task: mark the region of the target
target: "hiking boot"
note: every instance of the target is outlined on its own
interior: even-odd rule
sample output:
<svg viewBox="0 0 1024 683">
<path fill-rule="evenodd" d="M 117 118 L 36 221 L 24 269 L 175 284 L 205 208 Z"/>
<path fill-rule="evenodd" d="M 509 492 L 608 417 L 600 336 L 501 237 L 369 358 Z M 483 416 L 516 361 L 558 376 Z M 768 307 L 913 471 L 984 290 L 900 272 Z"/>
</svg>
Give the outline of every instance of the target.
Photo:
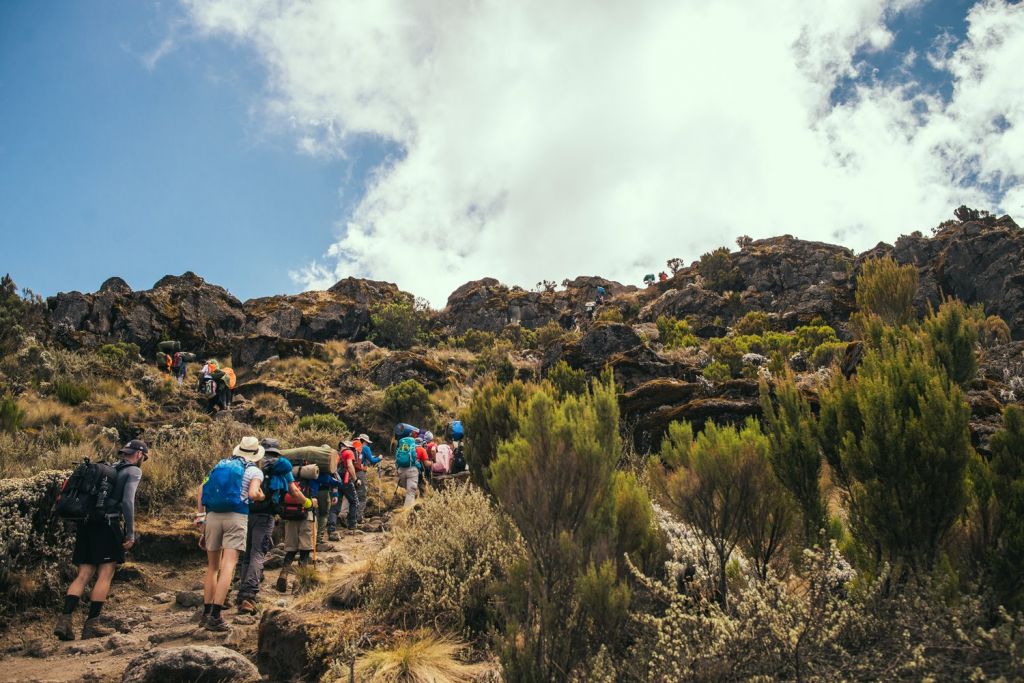
<svg viewBox="0 0 1024 683">
<path fill-rule="evenodd" d="M 53 633 L 62 641 L 73 641 L 75 638 L 73 627 L 73 614 L 63 614 L 58 617 Z"/>
<path fill-rule="evenodd" d="M 98 618 L 86 619 L 83 626 L 81 638 L 84 640 L 89 639 L 109 636 L 113 634 L 114 630 L 101 624 Z"/>
<path fill-rule="evenodd" d="M 340 539 L 340 537 L 336 531 L 331 531 L 328 535 L 328 540 L 332 542 L 338 542 Z"/>
<path fill-rule="evenodd" d="M 210 615 L 204 611 L 205 609 L 200 609 L 197 614 L 197 618 L 192 619 L 197 622 L 199 628 L 204 628 L 208 620 Z"/>
<path fill-rule="evenodd" d="M 220 616 L 215 617 L 212 616 L 208 617 L 204 627 L 207 631 L 216 632 L 226 632 L 230 630 L 230 627 L 226 621 Z"/>
<path fill-rule="evenodd" d="M 237 611 L 241 614 L 249 614 L 254 615 L 257 611 L 257 607 L 254 601 L 250 599 L 244 599 L 237 605 Z"/>
<path fill-rule="evenodd" d="M 276 591 L 283 593 L 287 592 L 287 578 L 284 576 L 280 576 L 276 582 Z"/>
</svg>

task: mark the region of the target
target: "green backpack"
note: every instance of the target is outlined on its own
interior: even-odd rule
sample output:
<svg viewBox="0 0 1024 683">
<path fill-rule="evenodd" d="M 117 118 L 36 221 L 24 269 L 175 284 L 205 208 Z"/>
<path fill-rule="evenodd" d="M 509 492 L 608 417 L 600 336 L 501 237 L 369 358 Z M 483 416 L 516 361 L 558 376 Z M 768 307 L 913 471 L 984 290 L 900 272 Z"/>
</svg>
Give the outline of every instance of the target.
<svg viewBox="0 0 1024 683">
<path fill-rule="evenodd" d="M 399 441 L 395 457 L 397 468 L 406 468 L 415 466 L 416 460 L 416 447 L 415 440 L 410 437 L 404 437 Z"/>
</svg>

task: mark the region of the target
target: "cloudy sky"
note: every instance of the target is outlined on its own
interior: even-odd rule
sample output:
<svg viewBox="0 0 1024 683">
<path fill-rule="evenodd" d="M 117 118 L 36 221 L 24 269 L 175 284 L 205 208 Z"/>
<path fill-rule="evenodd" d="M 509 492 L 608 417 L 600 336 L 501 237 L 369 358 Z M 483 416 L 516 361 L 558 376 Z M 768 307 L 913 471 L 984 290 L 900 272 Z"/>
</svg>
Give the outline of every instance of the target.
<svg viewBox="0 0 1024 683">
<path fill-rule="evenodd" d="M 190 0 L 155 3 L 8 0 L 0 5 L 0 228 L 9 247 L 0 265 L 20 283 L 47 294 L 63 289 L 93 290 L 110 273 L 146 288 L 166 272 L 196 271 L 242 298 L 326 286 L 349 274 L 391 281 L 441 307 L 451 289 L 484 275 L 529 287 L 540 281 L 595 273 L 634 283 L 675 255 L 688 261 L 743 234 L 758 238 L 784 233 L 863 248 L 941 223 L 961 203 L 1024 217 L 1024 5 L 1006 0 L 649 0 L 645 2 L 498 0 L 304 0 Z"/>
</svg>

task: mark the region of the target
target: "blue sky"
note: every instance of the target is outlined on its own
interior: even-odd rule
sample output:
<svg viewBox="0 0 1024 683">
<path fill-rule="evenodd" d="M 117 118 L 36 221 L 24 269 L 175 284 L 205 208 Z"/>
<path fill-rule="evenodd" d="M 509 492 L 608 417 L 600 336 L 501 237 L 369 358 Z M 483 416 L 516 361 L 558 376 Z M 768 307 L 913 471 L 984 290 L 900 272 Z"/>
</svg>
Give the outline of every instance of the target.
<svg viewBox="0 0 1024 683">
<path fill-rule="evenodd" d="M 463 3 L 431 6 L 418 0 L 278 2 L 274 0 L 1 0 L 0 5 L 0 269 L 40 294 L 95 289 L 111 274 L 144 289 L 164 275 L 193 270 L 243 299 L 325 286 L 348 274 L 387 279 L 442 306 L 447 293 L 470 279 L 493 275 L 512 285 L 597 273 L 634 283 L 675 255 L 690 261 L 743 233 L 758 238 L 784 232 L 863 248 L 938 224 L 961 202 L 1024 215 L 1024 87 L 1017 75 L 1024 52 L 1024 7 L 1008 0 L 823 0 L 819 3 L 654 0 L 627 10 L 584 0 Z"/>
<path fill-rule="evenodd" d="M 288 273 L 321 254 L 333 240 L 333 226 L 355 197 L 341 195 L 341 178 L 353 175 L 353 192 L 358 192 L 363 167 L 380 159 L 372 144 L 352 149 L 347 160 L 296 154 L 294 141 L 262 124 L 258 115 L 266 70 L 249 48 L 224 41 L 189 40 L 160 59 L 150 71 L 145 62 L 183 17 L 175 3 L 154 4 L 127 0 L 77 1 L 4 0 L 0 5 L 0 226 L 4 247 L 0 270 L 10 271 L 18 284 L 48 295 L 63 290 L 93 291 L 110 275 L 121 275 L 135 288 L 147 288 L 165 274 L 194 270 L 242 299 L 297 290 Z"/>
</svg>

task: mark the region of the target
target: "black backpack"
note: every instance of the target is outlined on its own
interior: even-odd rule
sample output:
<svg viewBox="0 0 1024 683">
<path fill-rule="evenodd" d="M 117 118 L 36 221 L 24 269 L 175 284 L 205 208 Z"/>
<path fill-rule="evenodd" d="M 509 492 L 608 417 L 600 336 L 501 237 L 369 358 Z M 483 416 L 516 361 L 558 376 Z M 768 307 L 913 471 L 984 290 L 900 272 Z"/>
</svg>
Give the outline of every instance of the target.
<svg viewBox="0 0 1024 683">
<path fill-rule="evenodd" d="M 87 457 L 72 473 L 64 483 L 57 500 L 55 512 L 60 518 L 73 521 L 84 521 L 101 517 L 107 513 L 107 500 L 115 486 L 118 468 L 105 462 L 92 463 Z"/>
<path fill-rule="evenodd" d="M 280 492 L 271 492 L 270 487 L 273 468 L 278 459 L 276 458 L 266 458 L 262 464 L 261 469 L 264 475 L 261 485 L 262 491 L 265 497 L 264 500 L 256 502 L 250 502 L 249 507 L 250 514 L 263 514 L 280 515 L 283 507 L 283 494 Z"/>
<path fill-rule="evenodd" d="M 463 446 L 460 444 L 455 448 L 450 471 L 453 474 L 462 472 L 467 469 L 467 465 L 464 454 Z"/>
</svg>

